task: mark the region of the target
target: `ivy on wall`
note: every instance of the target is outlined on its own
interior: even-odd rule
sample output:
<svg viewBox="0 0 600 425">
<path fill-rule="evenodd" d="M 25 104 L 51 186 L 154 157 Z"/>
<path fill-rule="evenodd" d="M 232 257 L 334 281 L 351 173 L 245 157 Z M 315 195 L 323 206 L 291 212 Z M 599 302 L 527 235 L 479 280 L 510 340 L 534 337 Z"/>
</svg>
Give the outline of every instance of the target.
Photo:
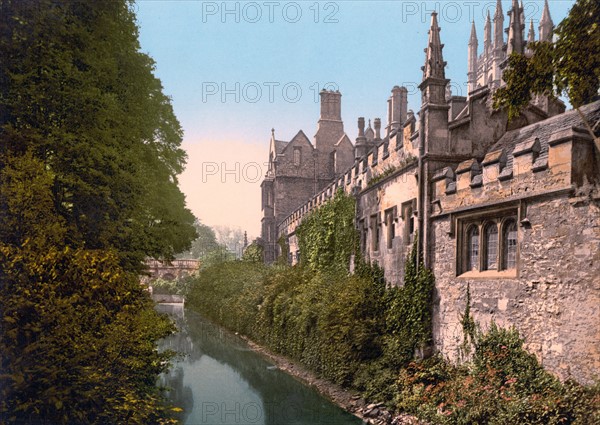
<svg viewBox="0 0 600 425">
<path fill-rule="evenodd" d="M 301 264 L 313 270 L 347 270 L 349 265 L 351 255 L 355 252 L 358 241 L 358 234 L 354 225 L 355 209 L 355 199 L 340 189 L 332 199 L 306 216 L 296 230 L 301 256 Z"/>
</svg>

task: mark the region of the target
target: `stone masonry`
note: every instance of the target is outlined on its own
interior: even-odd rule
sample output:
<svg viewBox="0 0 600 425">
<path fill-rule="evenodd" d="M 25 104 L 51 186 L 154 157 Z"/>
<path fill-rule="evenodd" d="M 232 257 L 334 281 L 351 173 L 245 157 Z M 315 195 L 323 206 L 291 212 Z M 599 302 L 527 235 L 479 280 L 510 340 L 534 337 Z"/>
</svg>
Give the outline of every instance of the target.
<svg viewBox="0 0 600 425">
<path fill-rule="evenodd" d="M 342 190 L 358 200 L 355 221 L 360 237 L 361 256 L 382 266 L 389 285 L 402 285 L 406 258 L 412 242 L 416 242 L 427 266 L 433 270 L 436 280 L 433 311 L 434 349 L 452 361 L 461 361 L 462 328 L 460 322 L 470 288 L 472 315 L 484 330 L 493 321 L 503 327 L 516 327 L 525 339 L 527 349 L 562 380 L 570 377 L 585 383 L 600 375 L 600 153 L 594 141 L 600 134 L 590 134 L 581 116 L 593 127 L 600 119 L 600 100 L 568 112 L 559 100 L 538 95 L 518 118 L 509 122 L 505 111 L 492 109 L 492 95 L 503 83 L 501 76 L 508 53 L 531 54 L 526 44 L 536 39 L 532 24 L 525 38 L 522 6 L 515 0 L 509 13 L 508 40 L 504 38 L 504 14 L 499 0 L 493 21 L 487 16 L 483 54 L 479 54 L 475 23 L 469 41 L 469 92 L 467 98 L 450 95 L 437 16 L 433 12 L 420 88 L 423 101 L 417 114 L 408 109 L 405 88 L 395 86 L 388 101 L 387 124 L 382 132 L 381 119 L 358 119 L 358 136 L 353 147 L 341 123 L 341 95 L 336 92 L 321 92 L 321 113 L 314 145 L 301 131 L 289 142 L 278 141 L 272 133 L 269 152 L 269 170 L 263 182 L 263 242 L 266 263 L 286 254 L 293 265 L 301 256 L 294 230 L 310 212 Z M 539 40 L 550 40 L 553 26 L 547 1 L 539 24 Z M 281 253 L 277 242 L 281 237 L 288 243 L 289 253 Z"/>
</svg>

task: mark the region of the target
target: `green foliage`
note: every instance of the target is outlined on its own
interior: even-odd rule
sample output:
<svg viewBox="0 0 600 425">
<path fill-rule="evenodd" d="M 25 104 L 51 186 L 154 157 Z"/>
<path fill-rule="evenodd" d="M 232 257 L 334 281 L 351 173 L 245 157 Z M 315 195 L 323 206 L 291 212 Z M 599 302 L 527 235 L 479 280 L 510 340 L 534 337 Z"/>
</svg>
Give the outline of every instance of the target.
<svg viewBox="0 0 600 425">
<path fill-rule="evenodd" d="M 42 162 L 26 153 L 5 161 L 5 166 L 0 173 L 0 285 L 0 415 L 6 423 L 102 424 L 107 423 L 171 423 L 155 385 L 156 376 L 165 366 L 170 354 L 156 352 L 155 341 L 171 332 L 173 327 L 168 320 L 157 315 L 150 299 L 139 283 L 138 276 L 123 269 L 113 251 L 69 247 L 65 242 L 67 223 L 54 211 L 52 199 L 53 178 Z"/>
<path fill-rule="evenodd" d="M 370 187 L 383 180 L 394 173 L 398 170 L 398 167 L 392 166 L 386 168 L 383 172 L 372 177 L 369 181 L 366 187 Z"/>
<path fill-rule="evenodd" d="M 389 166 L 384 169 L 381 173 L 374 176 L 368 181 L 367 187 L 370 187 L 378 183 L 394 173 L 399 170 L 402 169 L 408 165 L 416 162 L 416 157 L 409 155 L 403 159 L 397 166 Z"/>
<path fill-rule="evenodd" d="M 341 268 L 317 270 L 307 267 L 278 265 L 268 268 L 261 264 L 248 262 L 227 262 L 201 270 L 188 299 L 188 306 L 230 329 L 243 334 L 274 351 L 296 360 L 327 379 L 359 391 L 369 400 L 384 402 L 391 409 L 409 412 L 433 423 L 450 424 L 550 424 L 554 423 L 581 424 L 596 423 L 600 417 L 600 385 L 585 387 L 572 382 L 562 383 L 544 370 L 534 357 L 523 349 L 523 342 L 514 329 L 504 330 L 492 324 L 487 333 L 480 332 L 470 313 L 470 298 L 462 322 L 472 341 L 472 363 L 457 367 L 436 356 L 415 362 L 414 357 L 431 343 L 431 310 L 434 280 L 432 274 L 418 262 L 415 246 L 406 262 L 404 287 L 386 288 L 383 271 L 379 266 L 358 260 L 353 276 Z"/>
<path fill-rule="evenodd" d="M 242 257 L 242 260 L 247 262 L 254 263 L 262 263 L 264 255 L 262 246 L 255 243 L 251 243 L 245 250 Z"/>
<path fill-rule="evenodd" d="M 0 168 L 11 157 L 30 152 L 51 172 L 53 207 L 67 226 L 69 243 L 73 246 L 84 245 L 91 249 L 116 249 L 123 265 L 129 269 L 139 271 L 146 256 L 170 258 L 177 252 L 185 249 L 194 236 L 193 215 L 184 207 L 184 198 L 177 186 L 177 175 L 184 169 L 185 153 L 180 147 L 182 131 L 172 109 L 169 98 L 162 93 L 161 83 L 153 74 L 154 62 L 140 51 L 135 17 L 127 0 L 88 3 L 45 0 L 32 2 L 5 0 L 0 3 L 0 100 Z"/>
<path fill-rule="evenodd" d="M 0 0 L 0 201 L 0 415 L 3 423 L 104 424 L 110 423 L 161 424 L 173 423 L 155 385 L 157 376 L 168 363 L 170 353 L 157 353 L 155 342 L 174 330 L 169 320 L 157 314 L 147 292 L 141 287 L 137 274 L 146 256 L 168 257 L 185 248 L 194 235 L 192 214 L 184 207 L 183 195 L 177 187 L 177 177 L 185 164 L 185 152 L 180 148 L 182 132 L 159 82 L 153 75 L 153 61 L 139 50 L 137 29 L 130 1 L 86 2 Z"/>
<path fill-rule="evenodd" d="M 554 60 L 556 72 L 554 81 L 557 93 L 566 93 L 574 107 L 578 107 L 591 101 L 593 97 L 597 95 L 600 87 L 600 4 L 594 0 L 577 0 L 570 11 L 568 16 L 557 26 L 555 33 L 558 39 L 555 45 Z"/>
<path fill-rule="evenodd" d="M 152 287 L 152 294 L 160 294 L 181 295 L 185 297 L 191 291 L 191 287 L 194 281 L 192 276 L 186 276 L 186 277 L 170 280 L 163 279 L 159 278 L 149 281 L 148 285 Z"/>
<path fill-rule="evenodd" d="M 197 235 L 196 239 L 192 241 L 191 246 L 189 251 L 179 254 L 176 258 L 193 259 L 197 259 L 202 260 L 213 252 L 221 249 L 222 247 L 217 241 L 215 231 L 210 227 L 200 222 L 197 218 L 194 223 L 194 227 Z"/>
<path fill-rule="evenodd" d="M 480 331 L 476 323 L 471 314 L 470 307 L 471 309 L 471 302 L 470 285 L 467 283 L 466 300 L 466 305 L 464 314 L 461 317 L 461 322 L 463 333 L 463 342 L 461 345 L 461 351 L 464 356 L 470 356 L 472 346 L 476 345 L 478 339 L 480 335 Z"/>
<path fill-rule="evenodd" d="M 422 261 L 417 255 L 416 237 L 415 242 L 405 264 L 404 286 L 391 288 L 387 293 L 386 326 L 386 340 L 388 357 L 391 366 L 397 369 L 412 359 L 416 349 L 422 352 L 432 343 L 432 303 L 435 280 L 431 271 L 425 268 Z"/>
<path fill-rule="evenodd" d="M 592 101 L 598 94 L 600 86 L 600 4 L 594 0 L 577 0 L 567 16 L 556 28 L 557 41 L 553 43 L 545 42 L 534 43 L 531 47 L 535 53 L 531 58 L 517 54 L 511 55 L 503 77 L 507 85 L 497 90 L 494 96 L 494 108 L 507 107 L 509 120 L 517 117 L 530 101 L 533 94 L 558 95 L 567 94 L 571 103 L 576 108 Z"/>
<path fill-rule="evenodd" d="M 354 198 L 339 190 L 333 199 L 324 204 L 304 218 L 300 226 L 296 229 L 296 233 L 301 254 L 301 263 L 312 270 L 348 270 L 351 255 L 354 254 L 358 239 L 358 235 L 354 225 L 355 205 Z"/>
<path fill-rule="evenodd" d="M 282 234 L 279 238 L 277 242 L 279 249 L 280 254 L 277 260 L 278 263 L 282 265 L 288 264 L 288 259 L 290 254 L 290 250 L 288 242 L 286 236 Z"/>
<path fill-rule="evenodd" d="M 492 323 L 489 330 L 477 337 L 472 363 L 459 367 L 455 367 L 438 358 L 412 363 L 400 373 L 397 383 L 397 407 L 401 410 L 408 411 L 434 423 L 447 424 L 563 424 L 586 424 L 597 423 L 600 418 L 600 384 L 588 388 L 571 381 L 562 384 L 553 376 L 544 370 L 535 357 L 523 349 L 523 341 L 515 329 L 502 329 Z"/>
</svg>

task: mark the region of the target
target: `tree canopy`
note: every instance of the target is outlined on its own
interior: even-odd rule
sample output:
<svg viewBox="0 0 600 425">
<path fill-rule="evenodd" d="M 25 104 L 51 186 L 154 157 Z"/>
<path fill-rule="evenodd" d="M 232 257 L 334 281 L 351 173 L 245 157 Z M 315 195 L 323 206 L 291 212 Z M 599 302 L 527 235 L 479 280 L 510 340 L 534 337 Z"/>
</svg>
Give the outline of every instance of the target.
<svg viewBox="0 0 600 425">
<path fill-rule="evenodd" d="M 55 210 L 66 222 L 70 244 L 94 249 L 115 248 L 119 253 L 123 265 L 136 270 L 145 256 L 170 257 L 186 248 L 195 235 L 192 214 L 185 208 L 184 197 L 177 185 L 177 176 L 183 169 L 187 155 L 181 148 L 182 130 L 173 112 L 169 97 L 163 94 L 160 81 L 153 75 L 154 63 L 150 57 L 140 52 L 136 22 L 128 1 L 88 2 L 48 0 L 30 1 L 0 0 L 0 7 L 0 115 L 1 167 L 9 157 L 29 151 L 45 164 L 53 179 L 52 192 Z"/>
<path fill-rule="evenodd" d="M 495 107 L 507 107 L 509 119 L 516 117 L 529 102 L 534 94 L 553 95 L 567 95 L 572 105 L 576 108 L 593 100 L 598 96 L 600 85 L 600 3 L 595 0 L 577 0 L 567 16 L 557 27 L 554 32 L 556 42 L 537 42 L 530 46 L 534 53 L 531 57 L 515 54 L 510 55 L 507 68 L 504 73 L 505 86 L 496 91 L 494 101 Z"/>
<path fill-rule="evenodd" d="M 153 74 L 154 62 L 139 50 L 138 33 L 130 1 L 0 0 L 0 415 L 3 423 L 101 424 L 114 423 L 145 424 L 174 424 L 155 384 L 158 373 L 165 369 L 170 353 L 158 353 L 155 342 L 174 330 L 169 320 L 157 314 L 149 296 L 138 280 L 145 256 L 169 258 L 188 247 L 195 234 L 192 216 L 176 183 L 185 163 L 185 152 L 181 149 L 182 131 L 159 81 Z"/>
</svg>

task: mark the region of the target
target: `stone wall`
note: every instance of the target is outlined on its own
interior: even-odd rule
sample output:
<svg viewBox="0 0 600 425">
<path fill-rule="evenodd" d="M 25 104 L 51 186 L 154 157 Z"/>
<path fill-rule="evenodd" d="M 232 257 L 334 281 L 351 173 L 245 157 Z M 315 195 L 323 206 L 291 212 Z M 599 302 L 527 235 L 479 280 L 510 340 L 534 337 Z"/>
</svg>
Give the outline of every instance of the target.
<svg viewBox="0 0 600 425">
<path fill-rule="evenodd" d="M 452 236 L 451 222 L 447 216 L 434 221 L 435 252 L 433 268 L 436 278 L 436 291 L 434 311 L 434 339 L 436 349 L 452 360 L 460 360 L 459 348 L 463 337 L 460 319 L 466 305 L 466 291 L 469 284 L 471 295 L 471 310 L 475 320 L 485 329 L 493 319 L 501 327 L 515 326 L 525 339 L 527 349 L 536 355 L 543 365 L 562 379 L 572 377 L 582 382 L 589 382 L 600 369 L 600 268 L 600 210 L 598 201 L 569 198 L 566 194 L 556 199 L 542 199 L 530 202 L 527 208 L 528 225 L 518 227 L 518 261 L 517 278 L 471 278 L 458 276 L 456 263 L 457 239 Z"/>
</svg>

